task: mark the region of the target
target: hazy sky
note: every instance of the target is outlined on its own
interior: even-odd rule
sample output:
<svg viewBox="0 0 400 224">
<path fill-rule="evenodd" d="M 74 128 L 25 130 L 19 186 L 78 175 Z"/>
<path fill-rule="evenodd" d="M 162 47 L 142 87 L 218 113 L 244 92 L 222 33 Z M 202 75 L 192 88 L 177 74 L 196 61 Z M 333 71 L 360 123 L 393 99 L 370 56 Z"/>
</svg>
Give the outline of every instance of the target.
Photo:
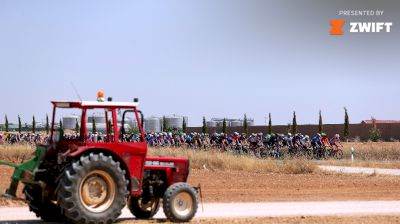
<svg viewBox="0 0 400 224">
<path fill-rule="evenodd" d="M 179 114 L 189 116 L 189 125 L 200 125 L 202 117 L 242 117 L 244 113 L 255 119 L 256 124 L 264 124 L 264 117 L 271 111 L 274 124 L 288 124 L 295 109 L 299 124 L 318 122 L 318 110 L 322 110 L 324 123 L 343 123 L 343 106 L 348 107 L 351 123 L 357 123 L 374 115 L 377 119 L 400 119 L 400 106 L 398 106 L 400 53 L 399 17 L 400 1 L 281 1 L 229 0 L 167 1 L 38 1 L 0 0 L 0 72 L 1 82 L 0 123 L 4 123 L 4 113 L 12 123 L 20 113 L 24 121 L 30 122 L 33 114 L 40 120 L 51 111 L 50 99 L 78 100 L 70 83 L 73 82 L 84 100 L 95 100 L 97 91 L 101 90 L 118 101 L 139 97 L 142 111 L 147 115 Z M 393 22 L 392 33 L 359 34 L 332 36 L 328 35 L 330 19 L 343 19 L 357 21 Z M 340 9 L 375 10 L 384 10 L 384 17 L 341 17 L 337 15 Z"/>
</svg>

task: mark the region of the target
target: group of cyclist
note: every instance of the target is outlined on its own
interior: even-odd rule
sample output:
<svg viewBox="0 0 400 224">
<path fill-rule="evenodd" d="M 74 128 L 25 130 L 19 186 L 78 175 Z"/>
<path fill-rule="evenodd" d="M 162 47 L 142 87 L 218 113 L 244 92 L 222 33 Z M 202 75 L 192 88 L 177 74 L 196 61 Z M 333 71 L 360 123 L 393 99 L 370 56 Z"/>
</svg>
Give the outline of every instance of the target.
<svg viewBox="0 0 400 224">
<path fill-rule="evenodd" d="M 251 154 L 260 157 L 282 157 L 286 155 L 291 156 L 306 156 L 310 158 L 325 158 L 329 156 L 340 158 L 344 155 L 341 149 L 343 146 L 341 142 L 339 134 L 335 134 L 331 139 L 324 133 L 319 133 L 311 138 L 307 135 L 299 133 L 293 134 L 281 134 L 273 133 L 264 135 L 263 133 L 253 133 L 249 135 L 242 133 L 235 132 L 231 134 L 223 133 L 215 133 L 211 134 L 194 132 L 186 133 L 158 132 L 160 133 L 145 133 L 145 140 L 151 147 L 166 147 L 189 148 L 205 150 L 215 149 L 224 152 L 230 152 L 242 154 Z M 21 133 L 0 133 L 0 143 L 17 144 L 15 143 L 44 144 L 49 140 L 47 134 Z M 142 141 L 141 135 L 137 133 L 124 133 L 118 138 L 125 142 L 138 142 Z M 91 142 L 106 142 L 109 138 L 104 134 L 100 132 L 95 132 L 88 135 L 86 139 Z M 79 134 L 65 133 L 63 139 L 79 139 Z"/>
<path fill-rule="evenodd" d="M 199 149 L 217 149 L 223 152 L 250 153 L 263 157 L 268 156 L 279 157 L 283 156 L 282 149 L 286 148 L 286 154 L 293 156 L 300 156 L 302 155 L 316 158 L 320 158 L 328 156 L 341 157 L 343 153 L 341 149 L 343 146 L 340 140 L 340 134 L 335 134 L 330 140 L 325 133 L 319 133 L 311 138 L 307 135 L 303 135 L 300 133 L 293 134 L 289 133 L 287 135 L 274 133 L 264 135 L 263 133 L 254 133 L 250 135 L 242 133 L 235 132 L 231 134 L 221 133 L 214 133 L 210 135 L 206 133 L 196 133 L 198 132 L 185 133 L 159 132 L 161 133 L 147 133 L 145 138 L 149 145 L 155 147 L 179 147 Z"/>
<path fill-rule="evenodd" d="M 43 144 L 47 142 L 48 141 L 48 137 L 46 134 L 36 133 L 1 133 L 0 131 L 0 144 L 6 143 L 9 144 L 21 144 L 19 143 L 28 144 Z"/>
</svg>

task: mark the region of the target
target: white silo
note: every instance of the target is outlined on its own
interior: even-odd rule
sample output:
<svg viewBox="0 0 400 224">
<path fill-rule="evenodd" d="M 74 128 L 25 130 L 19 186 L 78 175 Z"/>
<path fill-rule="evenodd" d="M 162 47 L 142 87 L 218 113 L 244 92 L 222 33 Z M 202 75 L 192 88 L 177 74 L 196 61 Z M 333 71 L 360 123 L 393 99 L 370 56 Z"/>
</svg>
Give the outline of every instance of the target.
<svg viewBox="0 0 400 224">
<path fill-rule="evenodd" d="M 243 126 L 243 122 L 239 120 L 232 120 L 230 123 L 231 126 L 234 127 L 238 127 Z"/>
<path fill-rule="evenodd" d="M 207 121 L 206 123 L 207 127 L 217 127 L 217 122 L 215 121 Z"/>
<path fill-rule="evenodd" d="M 187 116 L 173 115 L 171 116 L 165 116 L 166 124 L 167 122 L 167 127 L 173 129 L 181 129 L 183 125 L 183 121 L 184 119 L 187 126 L 188 124 L 188 118 Z"/>
<path fill-rule="evenodd" d="M 160 118 L 154 117 L 144 118 L 144 128 L 145 132 L 160 132 L 161 130 L 161 122 Z"/>
<path fill-rule="evenodd" d="M 87 122 L 90 123 L 94 122 L 92 121 L 94 120 L 96 124 L 105 124 L 106 122 L 105 115 L 90 115 L 92 116 L 88 116 Z"/>
<path fill-rule="evenodd" d="M 73 115 L 69 116 L 67 116 L 63 117 L 62 122 L 63 120 L 63 127 L 64 129 L 75 130 L 77 122 L 79 124 L 80 119 L 79 116 Z"/>
</svg>

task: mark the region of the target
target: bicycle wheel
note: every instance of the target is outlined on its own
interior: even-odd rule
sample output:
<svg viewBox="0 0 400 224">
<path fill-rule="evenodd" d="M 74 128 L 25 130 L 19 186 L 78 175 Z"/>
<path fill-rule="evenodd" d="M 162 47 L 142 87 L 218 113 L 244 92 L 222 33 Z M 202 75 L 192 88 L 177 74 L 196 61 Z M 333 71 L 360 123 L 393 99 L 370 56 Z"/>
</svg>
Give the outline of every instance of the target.
<svg viewBox="0 0 400 224">
<path fill-rule="evenodd" d="M 334 155 L 335 159 L 338 159 L 339 160 L 343 158 L 343 151 L 341 149 L 337 149 L 339 150 L 336 150 Z"/>
</svg>

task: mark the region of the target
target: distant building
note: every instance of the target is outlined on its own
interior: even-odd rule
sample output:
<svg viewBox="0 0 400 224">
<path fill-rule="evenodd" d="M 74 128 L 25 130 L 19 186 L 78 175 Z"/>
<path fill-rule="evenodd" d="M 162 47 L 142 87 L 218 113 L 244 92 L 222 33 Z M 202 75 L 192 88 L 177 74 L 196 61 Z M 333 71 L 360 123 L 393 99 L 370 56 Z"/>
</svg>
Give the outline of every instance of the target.
<svg viewBox="0 0 400 224">
<path fill-rule="evenodd" d="M 400 122 L 400 120 L 375 120 L 375 123 L 378 124 L 399 124 Z M 373 122 L 373 120 L 364 120 L 360 123 L 363 124 L 372 124 Z"/>
</svg>

